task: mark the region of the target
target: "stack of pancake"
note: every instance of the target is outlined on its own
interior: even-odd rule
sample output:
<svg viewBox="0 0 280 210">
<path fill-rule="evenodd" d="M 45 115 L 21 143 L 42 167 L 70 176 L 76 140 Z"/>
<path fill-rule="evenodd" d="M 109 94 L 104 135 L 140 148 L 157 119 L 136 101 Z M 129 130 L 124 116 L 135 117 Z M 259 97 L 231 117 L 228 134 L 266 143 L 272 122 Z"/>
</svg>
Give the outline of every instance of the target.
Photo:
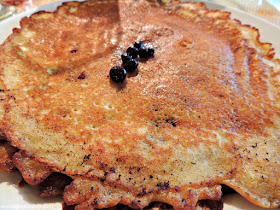
<svg viewBox="0 0 280 210">
<path fill-rule="evenodd" d="M 230 13 L 208 10 L 203 3 L 167 3 L 148 1 L 105 1 L 66 2 L 54 12 L 39 12 L 21 21 L 21 28 L 13 30 L 13 34 L 0 46 L 1 102 L 0 126 L 2 134 L 0 168 L 9 170 L 18 169 L 26 182 L 32 185 L 41 185 L 41 197 L 63 193 L 65 204 L 80 209 L 106 208 L 122 204 L 135 208 L 144 208 L 152 202 L 162 202 L 171 205 L 175 209 L 195 209 L 199 200 L 220 200 L 222 194 L 221 185 L 229 186 L 254 204 L 264 207 L 280 207 L 280 108 L 279 81 L 280 61 L 274 58 L 274 51 L 269 43 L 260 43 L 258 29 L 242 25 L 239 21 L 230 19 Z M 147 60 L 140 59 L 137 73 L 131 74 L 121 84 L 111 81 L 108 70 L 116 65 L 122 65 L 121 56 L 133 43 L 139 41 L 155 49 L 154 57 Z"/>
</svg>

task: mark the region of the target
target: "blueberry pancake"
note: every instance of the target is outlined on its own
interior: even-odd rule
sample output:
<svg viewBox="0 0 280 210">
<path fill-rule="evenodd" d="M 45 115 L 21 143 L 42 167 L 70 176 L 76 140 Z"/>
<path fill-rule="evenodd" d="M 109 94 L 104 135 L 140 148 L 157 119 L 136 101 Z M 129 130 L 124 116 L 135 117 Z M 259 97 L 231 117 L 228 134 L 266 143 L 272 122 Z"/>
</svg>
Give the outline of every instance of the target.
<svg viewBox="0 0 280 210">
<path fill-rule="evenodd" d="M 30 184 L 38 184 L 54 172 L 66 175 L 69 179 L 64 190 L 65 203 L 78 209 L 108 208 L 121 204 L 134 208 L 144 208 L 152 202 L 163 202 L 170 205 L 175 209 L 194 209 L 200 200 L 219 200 L 222 194 L 221 184 L 229 186 L 251 202 L 261 207 L 274 208 L 280 206 L 280 131 L 279 60 L 273 58 L 274 52 L 269 43 L 260 43 L 258 29 L 243 25 L 237 20 L 230 19 L 230 13 L 208 10 L 203 3 L 166 3 L 140 0 L 130 1 L 93 1 L 65 3 L 54 12 L 39 12 L 21 20 L 21 27 L 13 30 L 13 34 L 0 46 L 0 72 L 3 85 L 1 105 L 1 132 L 12 145 L 20 150 L 12 158 L 13 162 Z"/>
</svg>

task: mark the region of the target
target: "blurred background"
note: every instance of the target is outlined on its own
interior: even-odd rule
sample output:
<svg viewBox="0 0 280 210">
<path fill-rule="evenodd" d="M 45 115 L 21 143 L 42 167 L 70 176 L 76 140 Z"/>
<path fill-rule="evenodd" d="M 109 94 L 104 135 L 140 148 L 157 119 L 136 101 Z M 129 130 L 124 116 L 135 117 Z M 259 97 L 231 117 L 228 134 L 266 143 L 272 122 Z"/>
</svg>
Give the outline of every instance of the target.
<svg viewBox="0 0 280 210">
<path fill-rule="evenodd" d="M 267 20 L 275 24 L 280 26 L 280 0 L 206 0 L 204 1 L 217 3 L 228 7 L 232 7 L 255 15 Z M 46 4 L 56 1 L 57 0 L 0 0 L 0 20 L 8 17 L 14 14 L 33 8 Z M 200 0 L 188 0 L 194 2 Z"/>
</svg>

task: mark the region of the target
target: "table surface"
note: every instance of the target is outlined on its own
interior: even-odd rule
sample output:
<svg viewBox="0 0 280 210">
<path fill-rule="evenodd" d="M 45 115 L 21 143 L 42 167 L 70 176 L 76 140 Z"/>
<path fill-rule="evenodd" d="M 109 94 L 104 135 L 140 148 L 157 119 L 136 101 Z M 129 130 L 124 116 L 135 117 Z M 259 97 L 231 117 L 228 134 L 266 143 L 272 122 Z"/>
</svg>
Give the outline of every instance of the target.
<svg viewBox="0 0 280 210">
<path fill-rule="evenodd" d="M 243 11 L 253 14 L 269 21 L 279 26 L 280 26 L 280 0 L 205 0 L 205 1 L 217 3 L 223 5 L 230 7 L 236 8 Z M 16 9 L 16 13 L 18 13 L 46 4 L 56 1 L 57 0 L 0 0 L 0 5 L 11 5 L 15 7 Z M 195 2 L 200 0 L 187 0 Z"/>
</svg>

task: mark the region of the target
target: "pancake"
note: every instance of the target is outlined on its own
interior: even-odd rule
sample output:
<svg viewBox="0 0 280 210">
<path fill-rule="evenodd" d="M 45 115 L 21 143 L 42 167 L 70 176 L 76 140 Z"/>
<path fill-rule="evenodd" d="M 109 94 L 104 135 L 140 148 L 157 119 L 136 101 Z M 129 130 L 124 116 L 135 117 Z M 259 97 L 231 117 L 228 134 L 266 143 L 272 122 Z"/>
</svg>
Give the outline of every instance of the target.
<svg viewBox="0 0 280 210">
<path fill-rule="evenodd" d="M 15 170 L 15 166 L 12 160 L 12 157 L 14 153 L 19 149 L 16 148 L 11 146 L 10 143 L 3 141 L 0 140 L 0 170 L 5 170 L 9 172 L 13 172 Z"/>
<path fill-rule="evenodd" d="M 25 155 L 25 153 L 21 151 L 20 151 L 16 153 L 12 156 L 12 158 L 13 162 L 19 171 L 21 172 L 22 176 L 27 183 L 31 185 L 36 185 L 40 183 L 46 179 L 52 172 L 53 171 L 49 169 L 32 158 L 29 157 Z"/>
<path fill-rule="evenodd" d="M 231 187 L 254 204 L 269 208 L 280 206 L 279 105 L 279 60 L 275 59 L 271 43 L 260 43 L 258 30 L 230 18 L 228 12 L 210 11 L 202 3 L 175 3 L 167 4 L 144 1 L 89 1 L 85 2 L 68 2 L 52 13 L 40 12 L 22 20 L 20 29 L 14 29 L 13 33 L 0 48 L 0 69 L 3 88 L 1 131 L 12 145 L 20 149 L 17 165 L 19 169 L 24 158 L 34 161 L 34 169 L 40 165 L 44 168 L 44 174 L 35 179 L 43 181 L 46 177 L 45 169 L 67 175 L 74 180 L 64 189 L 64 199 L 67 205 L 74 205 L 76 209 L 106 208 L 121 204 L 136 208 L 143 208 L 153 202 L 162 202 L 172 205 L 174 209 L 194 209 L 200 199 L 220 200 L 222 194 L 221 183 Z M 136 41 L 143 41 L 146 45 L 155 49 L 154 57 L 139 62 L 137 73 L 129 75 L 122 84 L 113 83 L 108 75 L 111 67 L 121 64 L 121 54 Z"/>
</svg>

